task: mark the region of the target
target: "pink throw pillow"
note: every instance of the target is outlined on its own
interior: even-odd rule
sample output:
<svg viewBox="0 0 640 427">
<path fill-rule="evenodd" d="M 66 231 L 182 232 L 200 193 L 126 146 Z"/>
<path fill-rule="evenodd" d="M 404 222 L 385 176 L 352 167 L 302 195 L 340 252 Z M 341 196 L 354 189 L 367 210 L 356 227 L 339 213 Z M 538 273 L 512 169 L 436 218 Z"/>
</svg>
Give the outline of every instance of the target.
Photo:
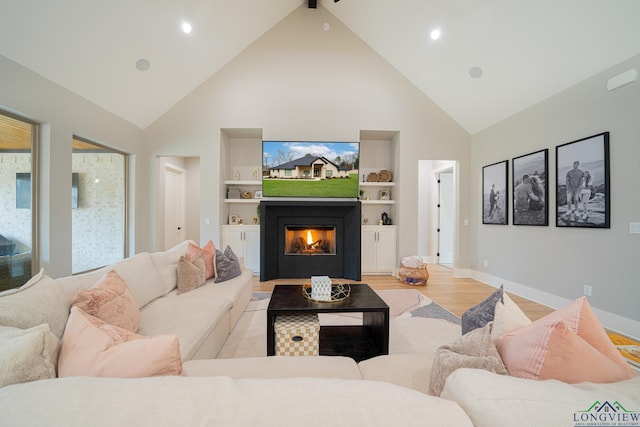
<svg viewBox="0 0 640 427">
<path fill-rule="evenodd" d="M 628 365 L 611 342 L 590 307 L 586 298 L 582 297 L 568 305 L 524 327 L 500 337 L 497 342 L 498 351 L 510 375 L 533 379 L 555 379 L 570 383 L 589 381 L 599 383 L 614 382 L 635 377 L 635 373 Z"/>
<path fill-rule="evenodd" d="M 139 327 L 140 317 L 139 309 L 124 279 L 114 270 L 110 270 L 95 283 L 92 287 L 78 292 L 72 300 L 71 305 L 79 307 L 83 311 L 108 323 L 128 330 L 132 332 L 137 332 Z"/>
<path fill-rule="evenodd" d="M 210 239 L 201 249 L 196 245 L 190 242 L 187 249 L 187 260 L 192 261 L 201 253 L 203 253 L 204 257 L 206 272 L 206 280 L 216 276 L 215 256 L 216 250 L 214 243 Z"/>
<path fill-rule="evenodd" d="M 169 375 L 182 375 L 183 370 L 179 343 L 176 336 L 166 335 L 147 337 L 135 334 L 125 329 L 110 325 L 95 317 L 89 315 L 77 307 L 72 307 L 64 334 L 58 362 L 58 377 L 71 376 L 86 376 L 132 378 Z"/>
</svg>

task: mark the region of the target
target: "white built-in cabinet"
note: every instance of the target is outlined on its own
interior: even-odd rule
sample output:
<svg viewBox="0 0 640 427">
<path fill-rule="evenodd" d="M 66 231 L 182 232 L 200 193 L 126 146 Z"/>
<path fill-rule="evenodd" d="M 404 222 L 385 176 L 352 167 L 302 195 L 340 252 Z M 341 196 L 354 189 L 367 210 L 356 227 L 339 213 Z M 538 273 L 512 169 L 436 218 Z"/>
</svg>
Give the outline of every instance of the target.
<svg viewBox="0 0 640 427">
<path fill-rule="evenodd" d="M 263 131 L 259 128 L 225 128 L 221 130 L 220 149 L 220 217 L 222 221 L 222 251 L 227 243 L 238 256 L 244 256 L 246 266 L 259 276 L 260 264 L 260 239 L 258 209 L 260 199 Z M 360 181 L 362 216 L 362 237 L 361 270 L 362 274 L 391 274 L 397 266 L 397 196 L 398 180 L 395 154 L 398 142 L 399 133 L 395 131 L 373 131 L 361 130 L 360 135 Z M 391 182 L 367 182 L 367 176 L 372 172 L 378 173 L 382 170 L 390 170 L 394 176 Z M 377 225 L 383 213 L 387 213 L 393 221 L 393 225 L 381 226 Z M 241 198 L 229 198 L 229 189 L 240 190 Z M 235 221 L 242 221 L 245 225 L 235 225 Z"/>
<path fill-rule="evenodd" d="M 363 225 L 361 232 L 361 274 L 391 274 L 394 270 L 396 266 L 396 226 L 371 226 Z"/>
<path fill-rule="evenodd" d="M 222 239 L 224 247 L 220 249 L 223 251 L 227 244 L 232 248 L 233 252 L 239 257 L 244 257 L 244 262 L 246 267 L 254 272 L 254 275 L 259 274 L 260 268 L 260 227 L 257 225 L 225 225 L 221 227 L 223 228 Z"/>
</svg>

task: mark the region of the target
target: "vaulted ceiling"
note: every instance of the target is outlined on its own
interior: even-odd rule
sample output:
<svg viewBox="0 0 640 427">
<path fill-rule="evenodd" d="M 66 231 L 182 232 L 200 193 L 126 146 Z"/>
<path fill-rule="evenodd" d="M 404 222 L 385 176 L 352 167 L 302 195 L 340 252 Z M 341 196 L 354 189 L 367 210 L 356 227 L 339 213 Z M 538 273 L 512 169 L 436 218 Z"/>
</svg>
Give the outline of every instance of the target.
<svg viewBox="0 0 640 427">
<path fill-rule="evenodd" d="M 545 99 L 593 75 L 640 53 L 640 0 L 415 0 L 318 0 L 318 12 L 324 9 L 345 25 L 472 134 Z M 297 8 L 307 8 L 307 0 L 22 0 L 0 0 L 0 54 L 32 70 L 144 129 L 191 91 L 219 70 L 249 45 Z M 144 73 L 135 68 L 139 59 L 149 60 L 150 69 Z M 190 34 L 183 33 L 179 27 L 184 20 L 190 22 L 193 29 Z M 441 38 L 432 41 L 430 34 L 434 28 L 440 28 Z"/>
</svg>

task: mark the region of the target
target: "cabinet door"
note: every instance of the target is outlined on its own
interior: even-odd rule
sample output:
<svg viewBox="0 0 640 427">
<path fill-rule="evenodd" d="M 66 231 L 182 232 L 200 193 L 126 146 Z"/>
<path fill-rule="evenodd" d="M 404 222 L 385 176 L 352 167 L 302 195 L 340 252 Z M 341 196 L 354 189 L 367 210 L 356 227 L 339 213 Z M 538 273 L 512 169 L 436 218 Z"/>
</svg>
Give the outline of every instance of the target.
<svg viewBox="0 0 640 427">
<path fill-rule="evenodd" d="M 376 272 L 377 269 L 376 264 L 376 258 L 377 230 L 373 227 L 362 227 L 361 234 L 361 270 L 363 274 Z"/>
<path fill-rule="evenodd" d="M 377 231 L 376 260 L 377 272 L 392 273 L 395 267 L 396 259 L 396 242 L 395 229 L 382 227 Z"/>
<path fill-rule="evenodd" d="M 254 272 L 254 274 L 259 274 L 260 268 L 260 231 L 259 227 L 250 226 L 246 226 L 244 231 L 245 261 L 246 267 Z"/>
<path fill-rule="evenodd" d="M 229 227 L 225 226 L 223 229 L 223 238 L 222 247 L 218 248 L 222 253 L 227 245 L 229 245 L 237 257 L 245 257 L 245 251 L 242 232 L 244 227 Z"/>
</svg>

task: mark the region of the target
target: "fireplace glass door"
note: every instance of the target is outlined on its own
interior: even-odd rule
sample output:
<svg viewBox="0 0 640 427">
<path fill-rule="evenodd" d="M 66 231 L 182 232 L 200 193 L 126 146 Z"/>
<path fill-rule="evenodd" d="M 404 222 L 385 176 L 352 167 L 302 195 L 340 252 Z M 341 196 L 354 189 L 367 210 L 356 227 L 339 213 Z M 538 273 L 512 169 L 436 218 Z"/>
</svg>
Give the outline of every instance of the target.
<svg viewBox="0 0 640 427">
<path fill-rule="evenodd" d="M 336 230 L 335 226 L 304 226 L 297 225 L 293 226 L 285 226 L 285 255 L 336 255 L 336 246 L 335 242 Z"/>
</svg>

